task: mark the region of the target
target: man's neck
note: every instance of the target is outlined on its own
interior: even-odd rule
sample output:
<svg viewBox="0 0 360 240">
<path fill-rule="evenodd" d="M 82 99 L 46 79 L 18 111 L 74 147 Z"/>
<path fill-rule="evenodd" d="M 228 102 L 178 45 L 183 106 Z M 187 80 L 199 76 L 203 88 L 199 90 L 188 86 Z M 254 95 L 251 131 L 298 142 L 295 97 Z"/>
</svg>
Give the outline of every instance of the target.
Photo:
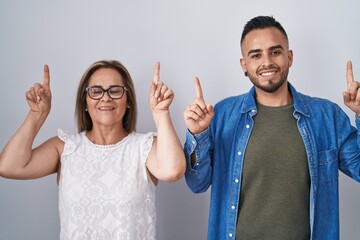
<svg viewBox="0 0 360 240">
<path fill-rule="evenodd" d="M 255 87 L 256 97 L 257 102 L 265 106 L 267 106 L 274 107 L 287 105 L 292 103 L 293 99 L 291 94 L 288 88 L 288 84 L 286 83 L 281 86 L 278 90 L 272 93 L 269 93 Z"/>
</svg>

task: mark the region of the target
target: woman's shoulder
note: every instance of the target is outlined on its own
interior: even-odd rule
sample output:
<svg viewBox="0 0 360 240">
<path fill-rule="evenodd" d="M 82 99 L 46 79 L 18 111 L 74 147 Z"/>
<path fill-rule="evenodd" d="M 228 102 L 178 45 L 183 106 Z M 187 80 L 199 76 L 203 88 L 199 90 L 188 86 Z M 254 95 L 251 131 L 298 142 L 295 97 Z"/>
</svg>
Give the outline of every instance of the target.
<svg viewBox="0 0 360 240">
<path fill-rule="evenodd" d="M 141 133 L 139 132 L 133 131 L 135 132 L 130 133 L 127 138 L 129 143 L 134 143 L 138 144 L 150 141 L 152 142 L 155 137 L 156 137 L 156 133 L 154 132 Z"/>
<path fill-rule="evenodd" d="M 77 146 L 83 141 L 85 132 L 76 133 L 69 131 L 67 131 L 62 129 L 58 129 L 58 133 L 57 137 L 64 143 L 69 146 Z"/>
</svg>

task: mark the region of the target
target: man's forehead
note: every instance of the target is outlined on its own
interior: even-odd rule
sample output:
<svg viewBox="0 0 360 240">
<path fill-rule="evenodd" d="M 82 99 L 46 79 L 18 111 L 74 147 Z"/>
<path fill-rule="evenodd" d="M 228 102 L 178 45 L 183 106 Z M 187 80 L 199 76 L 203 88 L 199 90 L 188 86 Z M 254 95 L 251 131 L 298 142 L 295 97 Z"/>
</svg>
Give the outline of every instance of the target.
<svg viewBox="0 0 360 240">
<path fill-rule="evenodd" d="M 247 51 L 250 49 L 255 49 L 268 50 L 275 46 L 280 46 L 285 49 L 289 48 L 288 47 L 288 44 L 286 36 L 279 30 L 277 28 L 273 27 L 268 27 L 270 28 L 259 29 L 255 29 L 249 32 L 245 37 L 241 45 L 241 46 L 242 51 Z"/>
</svg>

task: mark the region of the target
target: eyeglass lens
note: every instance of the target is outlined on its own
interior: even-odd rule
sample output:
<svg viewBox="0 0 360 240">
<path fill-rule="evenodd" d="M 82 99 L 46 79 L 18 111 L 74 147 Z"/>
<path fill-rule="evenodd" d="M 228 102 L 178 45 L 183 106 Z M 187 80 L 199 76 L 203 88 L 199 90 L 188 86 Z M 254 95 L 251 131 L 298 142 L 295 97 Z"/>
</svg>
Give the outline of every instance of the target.
<svg viewBox="0 0 360 240">
<path fill-rule="evenodd" d="M 121 86 L 114 86 L 107 89 L 102 89 L 104 88 L 97 86 L 93 86 L 95 87 L 91 87 L 87 88 L 87 91 L 90 98 L 95 99 L 101 99 L 106 91 L 112 99 L 118 99 L 122 97 L 125 91 L 125 87 Z"/>
</svg>

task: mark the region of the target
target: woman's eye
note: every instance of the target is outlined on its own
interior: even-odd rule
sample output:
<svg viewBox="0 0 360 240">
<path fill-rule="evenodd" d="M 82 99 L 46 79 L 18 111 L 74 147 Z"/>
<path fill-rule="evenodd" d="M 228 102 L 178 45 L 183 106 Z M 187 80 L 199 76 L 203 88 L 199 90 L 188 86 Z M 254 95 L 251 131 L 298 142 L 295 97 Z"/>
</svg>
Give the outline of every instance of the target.
<svg viewBox="0 0 360 240">
<path fill-rule="evenodd" d="M 102 92 L 101 90 L 97 89 L 96 89 L 92 91 L 93 93 L 98 94 Z"/>
<path fill-rule="evenodd" d="M 110 92 L 114 94 L 120 93 L 120 90 L 111 89 Z"/>
</svg>

